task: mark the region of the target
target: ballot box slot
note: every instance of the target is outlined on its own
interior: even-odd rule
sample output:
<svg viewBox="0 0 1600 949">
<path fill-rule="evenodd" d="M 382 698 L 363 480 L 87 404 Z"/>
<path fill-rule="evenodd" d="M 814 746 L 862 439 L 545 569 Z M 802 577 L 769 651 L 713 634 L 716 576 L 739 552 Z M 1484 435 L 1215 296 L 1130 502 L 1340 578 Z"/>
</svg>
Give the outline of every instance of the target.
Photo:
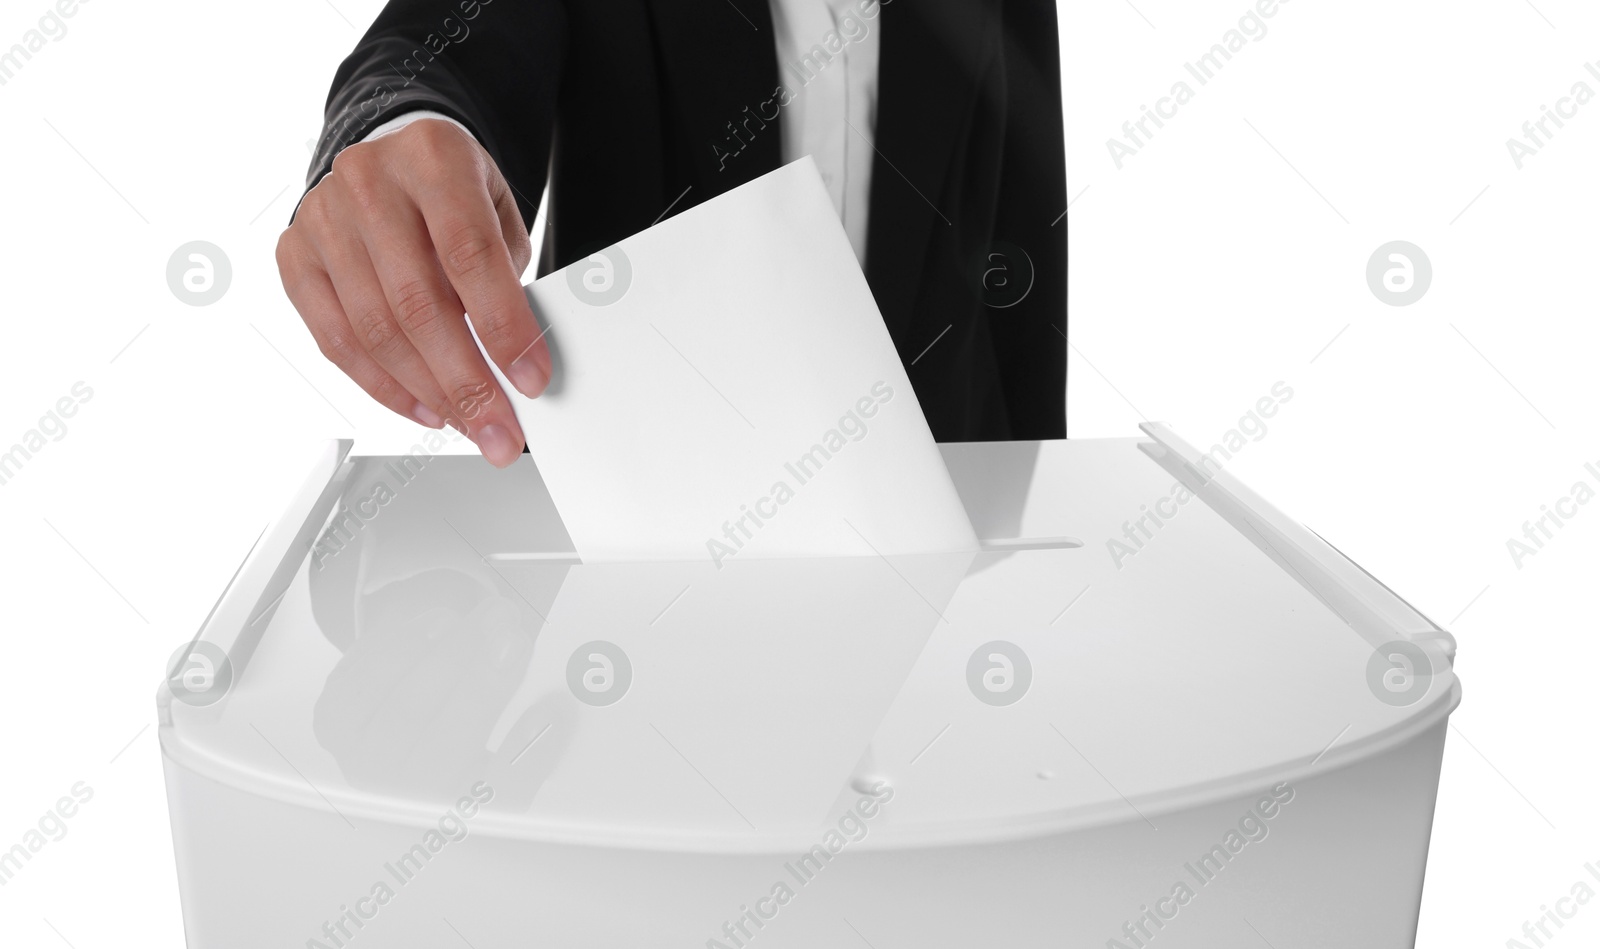
<svg viewBox="0 0 1600 949">
<path fill-rule="evenodd" d="M 1072 537 L 1061 536 L 1057 537 L 1013 538 L 980 538 L 980 549 L 985 552 L 1035 550 L 1075 549 L 1084 547 L 1083 541 Z"/>
</svg>

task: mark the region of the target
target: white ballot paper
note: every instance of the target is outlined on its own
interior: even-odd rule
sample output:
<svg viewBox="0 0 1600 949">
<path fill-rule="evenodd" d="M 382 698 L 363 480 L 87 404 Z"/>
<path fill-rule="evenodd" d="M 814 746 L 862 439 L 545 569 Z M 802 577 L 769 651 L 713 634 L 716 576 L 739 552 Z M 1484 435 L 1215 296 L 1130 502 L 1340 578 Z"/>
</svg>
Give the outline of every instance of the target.
<svg viewBox="0 0 1600 949">
<path fill-rule="evenodd" d="M 554 364 L 552 384 L 539 399 L 526 399 L 502 378 L 531 452 L 580 556 L 586 561 L 710 559 L 719 565 L 751 558 L 906 554 L 976 549 L 977 541 L 865 280 L 812 160 L 808 156 L 527 285 L 531 307 L 544 325 Z"/>
</svg>

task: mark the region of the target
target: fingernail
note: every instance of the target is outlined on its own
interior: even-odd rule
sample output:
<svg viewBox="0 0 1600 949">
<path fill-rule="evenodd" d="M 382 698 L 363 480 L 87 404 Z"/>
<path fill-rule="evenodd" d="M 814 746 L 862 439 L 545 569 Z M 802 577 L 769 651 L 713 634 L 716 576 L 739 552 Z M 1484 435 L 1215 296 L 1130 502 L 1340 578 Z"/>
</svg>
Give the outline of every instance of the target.
<svg viewBox="0 0 1600 949">
<path fill-rule="evenodd" d="M 539 364 L 531 350 L 518 358 L 508 367 L 507 375 L 511 382 L 521 393 L 530 398 L 538 397 L 545 389 L 549 381 L 549 374 L 547 369 Z"/>
<path fill-rule="evenodd" d="M 475 434 L 474 440 L 485 458 L 496 467 L 507 467 L 521 455 L 521 448 L 506 430 L 496 425 L 491 424 L 483 427 Z"/>
<path fill-rule="evenodd" d="M 431 429 L 437 429 L 443 426 L 444 422 L 442 418 L 422 403 L 418 402 L 414 407 L 411 414 L 418 422 Z"/>
</svg>

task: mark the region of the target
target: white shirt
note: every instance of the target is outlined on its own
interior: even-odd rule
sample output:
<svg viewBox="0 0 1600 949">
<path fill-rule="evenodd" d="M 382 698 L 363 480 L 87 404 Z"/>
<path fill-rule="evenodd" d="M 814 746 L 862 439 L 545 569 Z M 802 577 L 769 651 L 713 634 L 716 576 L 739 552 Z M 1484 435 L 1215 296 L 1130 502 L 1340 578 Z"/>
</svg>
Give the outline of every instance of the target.
<svg viewBox="0 0 1600 949">
<path fill-rule="evenodd" d="M 872 140 L 875 126 L 878 80 L 880 8 L 876 0 L 770 0 L 780 84 L 794 95 L 780 115 L 782 161 L 786 164 L 808 154 L 813 157 L 860 264 L 865 264 L 868 210 L 874 151 Z"/>
<path fill-rule="evenodd" d="M 865 265 L 878 84 L 880 9 L 879 0 L 769 0 L 780 83 L 789 92 L 787 105 L 780 108 L 781 158 L 785 164 L 811 154 L 860 264 Z M 421 110 L 403 114 L 375 128 L 363 140 L 374 139 L 422 118 L 452 119 L 439 113 Z"/>
</svg>

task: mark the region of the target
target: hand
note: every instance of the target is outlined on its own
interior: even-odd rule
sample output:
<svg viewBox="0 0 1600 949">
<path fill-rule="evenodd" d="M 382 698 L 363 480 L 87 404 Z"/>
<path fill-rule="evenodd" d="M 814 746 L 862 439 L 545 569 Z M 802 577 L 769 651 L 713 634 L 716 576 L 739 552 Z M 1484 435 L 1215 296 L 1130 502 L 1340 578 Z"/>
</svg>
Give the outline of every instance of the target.
<svg viewBox="0 0 1600 949">
<path fill-rule="evenodd" d="M 379 403 L 432 429 L 448 423 L 472 439 L 489 462 L 504 468 L 519 457 L 525 439 L 510 406 L 462 319 L 465 312 L 492 359 L 522 393 L 532 398 L 544 391 L 551 374 L 551 357 L 518 279 L 531 257 L 531 244 L 510 188 L 488 154 L 470 135 L 450 122 L 421 118 L 395 132 L 345 148 L 333 161 L 332 170 L 305 197 L 292 225 L 281 234 L 275 255 L 285 290 L 325 355 Z"/>
</svg>

